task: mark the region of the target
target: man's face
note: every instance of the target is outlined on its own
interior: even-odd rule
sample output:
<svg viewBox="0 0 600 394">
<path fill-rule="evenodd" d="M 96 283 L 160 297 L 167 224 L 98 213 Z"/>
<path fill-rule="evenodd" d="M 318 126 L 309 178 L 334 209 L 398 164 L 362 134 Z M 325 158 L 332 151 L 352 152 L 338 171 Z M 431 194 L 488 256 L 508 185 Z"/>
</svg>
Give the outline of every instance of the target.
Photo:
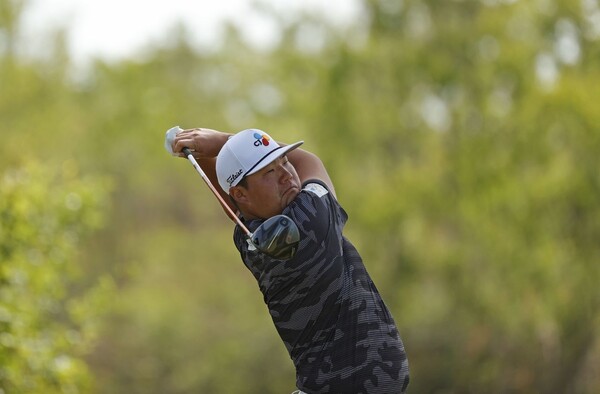
<svg viewBox="0 0 600 394">
<path fill-rule="evenodd" d="M 242 191 L 244 195 L 242 199 L 238 199 L 234 191 L 234 197 L 238 202 L 240 209 L 245 216 L 250 219 L 255 218 L 265 219 L 281 213 L 284 208 L 295 198 L 300 191 L 301 183 L 298 175 L 294 167 L 288 160 L 286 156 L 282 156 L 271 163 L 259 171 L 246 177 L 247 183 L 247 188 L 239 187 L 238 192 Z"/>
</svg>

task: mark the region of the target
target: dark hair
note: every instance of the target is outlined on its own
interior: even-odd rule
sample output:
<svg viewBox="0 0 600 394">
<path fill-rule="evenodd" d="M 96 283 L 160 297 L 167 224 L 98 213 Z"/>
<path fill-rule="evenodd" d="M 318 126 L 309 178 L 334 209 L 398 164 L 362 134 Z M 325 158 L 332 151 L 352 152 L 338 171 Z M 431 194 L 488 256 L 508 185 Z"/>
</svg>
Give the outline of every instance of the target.
<svg viewBox="0 0 600 394">
<path fill-rule="evenodd" d="M 238 182 L 237 186 L 241 186 L 247 189 L 248 189 L 248 185 L 247 178 L 245 176 Z"/>
</svg>

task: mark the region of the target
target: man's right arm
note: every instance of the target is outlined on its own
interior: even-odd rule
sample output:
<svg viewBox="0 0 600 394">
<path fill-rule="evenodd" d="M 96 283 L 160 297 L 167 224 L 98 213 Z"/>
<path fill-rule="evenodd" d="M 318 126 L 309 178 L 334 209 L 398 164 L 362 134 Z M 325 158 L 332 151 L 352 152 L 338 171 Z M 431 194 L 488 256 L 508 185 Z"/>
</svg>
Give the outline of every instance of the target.
<svg viewBox="0 0 600 394">
<path fill-rule="evenodd" d="M 312 153 L 302 149 L 298 148 L 288 153 L 287 156 L 289 160 L 295 168 L 302 183 L 312 179 L 322 180 L 328 187 L 333 196 L 337 198 L 333 184 L 333 183 L 323 163 L 319 157 Z"/>
</svg>

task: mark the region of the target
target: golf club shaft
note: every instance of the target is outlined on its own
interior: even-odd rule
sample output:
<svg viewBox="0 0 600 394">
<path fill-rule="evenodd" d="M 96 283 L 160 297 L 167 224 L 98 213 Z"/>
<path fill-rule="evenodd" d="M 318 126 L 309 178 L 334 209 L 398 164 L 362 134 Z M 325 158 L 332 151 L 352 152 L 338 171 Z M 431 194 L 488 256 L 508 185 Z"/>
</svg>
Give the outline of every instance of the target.
<svg viewBox="0 0 600 394">
<path fill-rule="evenodd" d="M 252 238 L 252 234 L 249 230 L 235 214 L 216 189 L 208 177 L 202 169 L 192 154 L 189 148 L 183 148 L 183 152 L 196 170 L 201 176 L 204 181 L 212 192 L 217 198 L 232 220 L 244 231 L 248 238 Z"/>
</svg>

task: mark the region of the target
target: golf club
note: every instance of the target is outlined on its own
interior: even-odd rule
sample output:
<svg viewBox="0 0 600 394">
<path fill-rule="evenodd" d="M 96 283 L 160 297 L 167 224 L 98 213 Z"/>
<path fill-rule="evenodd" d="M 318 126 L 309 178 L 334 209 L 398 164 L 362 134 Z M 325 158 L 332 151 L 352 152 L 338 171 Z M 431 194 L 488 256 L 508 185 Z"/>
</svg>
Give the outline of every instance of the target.
<svg viewBox="0 0 600 394">
<path fill-rule="evenodd" d="M 276 215 L 266 220 L 252 233 L 231 209 L 221 196 L 205 173 L 197 162 L 189 148 L 183 148 L 182 152 L 200 175 L 206 184 L 230 217 L 240 228 L 245 234 L 250 250 L 255 249 L 264 254 L 279 260 L 287 260 L 293 257 L 296 252 L 300 238 L 299 231 L 295 223 L 288 217 L 284 215 Z M 181 131 L 178 125 L 167 131 L 165 141 L 165 147 L 169 153 L 173 154 L 171 146 L 177 132 Z"/>
</svg>

